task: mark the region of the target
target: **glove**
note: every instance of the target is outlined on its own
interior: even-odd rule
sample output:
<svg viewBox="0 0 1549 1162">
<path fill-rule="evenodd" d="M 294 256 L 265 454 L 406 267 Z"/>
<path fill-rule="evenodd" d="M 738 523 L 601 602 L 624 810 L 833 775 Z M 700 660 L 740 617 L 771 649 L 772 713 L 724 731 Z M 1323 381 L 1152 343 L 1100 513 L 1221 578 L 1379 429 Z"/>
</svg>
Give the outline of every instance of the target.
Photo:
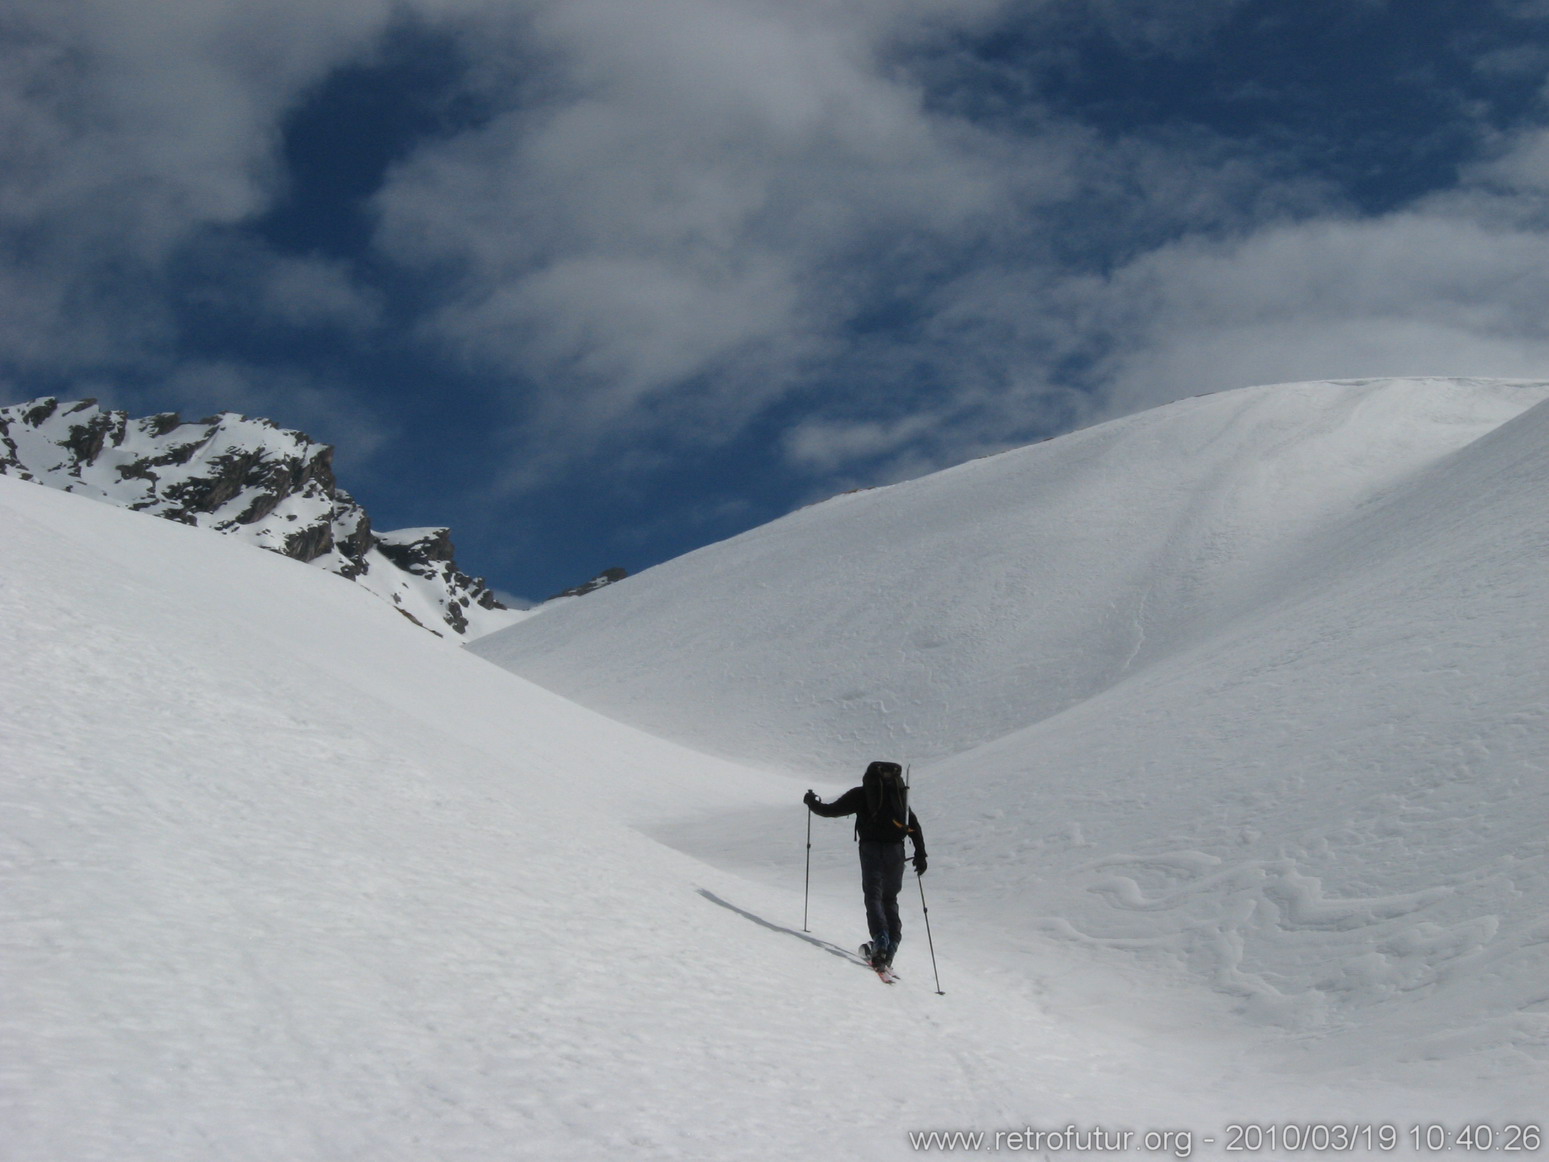
<svg viewBox="0 0 1549 1162">
<path fill-rule="evenodd" d="M 924 874 L 927 869 L 927 859 L 925 851 L 916 851 L 913 857 L 912 863 L 917 876 Z"/>
<path fill-rule="evenodd" d="M 804 804 L 810 808 L 820 803 L 821 801 L 814 791 L 809 789 L 806 793 L 803 800 Z"/>
</svg>

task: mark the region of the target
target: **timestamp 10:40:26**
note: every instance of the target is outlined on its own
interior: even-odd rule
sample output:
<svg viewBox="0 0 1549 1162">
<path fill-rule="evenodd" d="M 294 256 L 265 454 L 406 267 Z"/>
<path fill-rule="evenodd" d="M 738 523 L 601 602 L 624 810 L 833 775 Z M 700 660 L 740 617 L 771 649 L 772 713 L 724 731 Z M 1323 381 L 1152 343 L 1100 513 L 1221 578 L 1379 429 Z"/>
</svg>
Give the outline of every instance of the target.
<svg viewBox="0 0 1549 1162">
<path fill-rule="evenodd" d="M 1411 1125 L 1406 1129 L 1390 1123 L 1286 1123 L 1274 1124 L 1239 1123 L 1226 1126 L 1224 1148 L 1229 1152 L 1289 1151 L 1336 1152 L 1360 1149 L 1391 1151 L 1404 1142 L 1420 1153 L 1473 1152 L 1531 1153 L 1541 1150 L 1543 1137 L 1540 1125 L 1508 1123 L 1497 1126 L 1486 1123 L 1468 1124 L 1452 1127 L 1437 1123 Z"/>
</svg>

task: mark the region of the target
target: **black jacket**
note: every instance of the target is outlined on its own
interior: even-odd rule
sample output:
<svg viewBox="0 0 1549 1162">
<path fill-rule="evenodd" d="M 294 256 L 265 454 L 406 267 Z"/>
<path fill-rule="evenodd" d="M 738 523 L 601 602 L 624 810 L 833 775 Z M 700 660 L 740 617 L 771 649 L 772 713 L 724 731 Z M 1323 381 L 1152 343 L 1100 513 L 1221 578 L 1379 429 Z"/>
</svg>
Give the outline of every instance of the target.
<svg viewBox="0 0 1549 1162">
<path fill-rule="evenodd" d="M 856 832 L 858 839 L 888 842 L 903 842 L 892 827 L 885 829 L 873 823 L 864 786 L 856 786 L 831 803 L 825 804 L 820 801 L 809 805 L 812 812 L 823 817 L 838 817 L 857 814 Z M 915 855 L 924 854 L 923 834 L 916 816 L 911 807 L 909 813 L 907 834 L 912 841 Z"/>
</svg>

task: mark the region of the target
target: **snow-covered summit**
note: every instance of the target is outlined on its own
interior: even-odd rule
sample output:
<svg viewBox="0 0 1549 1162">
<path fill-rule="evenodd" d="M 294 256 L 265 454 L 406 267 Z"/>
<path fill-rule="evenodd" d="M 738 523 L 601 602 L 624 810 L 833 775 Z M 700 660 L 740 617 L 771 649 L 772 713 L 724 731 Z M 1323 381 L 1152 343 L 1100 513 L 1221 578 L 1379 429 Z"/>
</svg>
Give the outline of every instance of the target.
<svg viewBox="0 0 1549 1162">
<path fill-rule="evenodd" d="M 720 753 L 819 771 L 862 764 L 879 753 L 923 763 L 956 754 L 1051 717 L 1193 647 L 1246 613 L 1283 597 L 1283 582 L 1333 528 L 1394 496 L 1400 487 L 1547 397 L 1544 383 L 1430 379 L 1277 385 L 1197 397 L 893 486 L 840 496 L 640 574 L 578 602 L 560 603 L 474 647 L 503 666 L 619 719 Z"/>
<path fill-rule="evenodd" d="M 446 528 L 375 532 L 365 511 L 334 479 L 331 447 L 265 420 L 228 413 L 188 423 L 172 412 L 132 420 L 125 412 L 104 410 L 93 400 L 66 402 L 50 397 L 0 409 L 0 472 L 130 509 L 224 533 L 354 580 L 432 632 L 476 635 L 508 624 L 514 619 L 482 581 L 458 570 Z"/>
</svg>

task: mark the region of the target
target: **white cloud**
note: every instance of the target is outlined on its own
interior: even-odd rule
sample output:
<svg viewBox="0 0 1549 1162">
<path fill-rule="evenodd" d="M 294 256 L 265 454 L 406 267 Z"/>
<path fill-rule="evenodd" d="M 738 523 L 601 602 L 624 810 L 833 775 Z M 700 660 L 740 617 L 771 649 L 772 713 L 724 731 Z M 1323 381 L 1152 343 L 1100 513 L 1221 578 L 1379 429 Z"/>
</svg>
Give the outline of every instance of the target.
<svg viewBox="0 0 1549 1162">
<path fill-rule="evenodd" d="M 844 469 L 855 462 L 895 453 L 907 447 L 937 423 L 937 418 L 929 415 L 911 415 L 895 421 L 827 421 L 816 419 L 804 421 L 787 433 L 785 442 L 787 455 L 796 462 L 824 474 Z"/>
<path fill-rule="evenodd" d="M 377 326 L 382 319 L 379 297 L 357 283 L 345 263 L 322 259 L 262 255 L 256 275 L 258 290 L 254 307 L 268 317 L 299 326 L 329 326 L 360 333 Z"/>
<path fill-rule="evenodd" d="M 301 94 L 341 61 L 363 52 L 383 30 L 394 9 L 388 0 L 338 0 L 321 6 L 292 0 L 157 0 L 128 6 L 108 0 L 90 0 L 74 5 L 27 3 L 17 15 L 27 71 L 5 88 L 5 108 L 28 125 L 21 172 L 8 175 L 6 210 L 27 213 L 104 211 L 119 243 L 154 257 L 194 226 L 240 221 L 264 207 L 275 183 L 276 122 Z"/>
<path fill-rule="evenodd" d="M 394 14 L 392 0 L 334 0 L 322 5 L 290 0 L 153 0 L 129 5 L 110 0 L 20 0 L 9 7 L 0 37 L 0 227 L 8 246 L 0 335 L 8 362 L 57 370 L 113 358 L 129 363 L 167 341 L 169 323 L 162 297 L 167 260 L 204 231 L 243 222 L 267 208 L 280 186 L 276 162 L 279 119 L 339 62 L 367 51 Z"/>
<path fill-rule="evenodd" d="M 951 74 L 955 36 L 1038 0 L 367 0 L 78 0 L 13 0 L 3 32 L 7 67 L 0 82 L 0 226 L 15 258 L 0 269 L 0 359 L 53 372 L 134 361 L 151 368 L 177 356 L 164 297 L 171 261 L 200 246 L 206 269 L 229 257 L 217 293 L 271 319 L 369 333 L 383 312 L 346 265 L 264 253 L 241 229 L 284 192 L 277 151 L 283 118 L 336 68 L 367 59 L 405 13 L 459 35 L 481 97 L 503 113 L 462 134 L 428 142 L 395 169 L 377 201 L 384 254 L 433 279 L 440 299 L 417 333 L 509 385 L 526 474 L 640 437 L 630 457 L 657 455 L 655 444 L 725 440 L 769 405 L 799 396 L 809 409 L 782 444 L 801 471 L 842 474 L 849 465 L 888 475 L 988 451 L 1081 415 L 1081 388 L 1115 411 L 1249 382 L 1404 373 L 1543 375 L 1545 259 L 1549 257 L 1549 137 L 1531 132 L 1504 142 L 1453 191 L 1387 217 L 1357 221 L 1318 183 L 1285 179 L 1253 152 L 1201 132 L 1108 137 L 1028 103 L 1010 125 L 975 127 L 929 98 L 920 60 Z M 1238 0 L 1179 6 L 1093 1 L 1077 11 L 1158 51 L 1182 50 L 1235 9 Z M 178 390 L 324 414 L 322 386 L 292 378 L 265 397 L 250 366 L 203 359 L 184 369 Z M 1093 256 L 1120 263 L 1099 276 Z"/>
<path fill-rule="evenodd" d="M 1188 395 L 1257 383 L 1396 375 L 1549 377 L 1549 319 L 1541 309 L 1549 294 L 1549 234 L 1490 226 L 1442 212 L 1412 212 L 1366 221 L 1318 221 L 1274 227 L 1232 243 L 1187 242 L 1153 251 L 1118 273 L 1097 294 L 1122 345 L 1103 370 L 1109 413 L 1127 412 Z"/>
<path fill-rule="evenodd" d="M 1466 184 L 1461 192 L 1465 196 L 1484 188 L 1494 196 L 1524 196 L 1541 199 L 1549 196 L 1549 129 L 1540 129 L 1522 133 L 1502 143 L 1495 157 L 1470 167 L 1466 172 Z"/>
<path fill-rule="evenodd" d="M 849 418 L 814 417 L 784 444 L 803 470 L 833 469 L 846 446 L 861 460 L 880 454 L 858 432 L 910 431 L 910 463 L 935 463 L 1000 445 L 1074 410 L 1059 365 L 1091 343 L 1084 328 L 1112 316 L 1056 253 L 1099 248 L 1129 230 L 1138 246 L 1197 228 L 1235 231 L 1321 206 L 1328 192 L 1313 181 L 1270 180 L 1261 164 L 1208 139 L 1106 138 L 1029 106 L 1014 128 L 985 130 L 931 104 L 899 45 L 915 53 L 950 53 L 948 32 L 971 28 L 1009 5 L 884 2 L 846 6 L 761 0 L 570 0 L 532 5 L 522 49 L 544 62 L 543 102 L 526 104 L 476 131 L 426 148 L 398 169 L 379 198 L 382 246 L 401 260 L 448 277 L 444 305 L 422 332 L 510 381 L 521 404 L 521 464 L 542 470 L 547 458 L 637 436 L 721 439 L 763 408 L 796 392 Z M 1222 0 L 1184 20 L 1155 5 L 1137 36 L 1175 48 L 1230 12 L 1236 0 Z M 887 351 L 874 351 L 852 326 L 896 294 L 919 316 L 912 333 L 889 332 Z M 508 53 L 484 28 L 475 51 Z M 934 398 L 908 398 L 924 372 Z M 1098 4 L 1093 19 L 1114 19 L 1117 10 Z"/>
<path fill-rule="evenodd" d="M 880 45 L 914 4 L 874 5 L 861 15 L 816 4 L 681 0 L 643 6 L 630 0 L 570 0 L 540 7 L 535 27 L 559 74 L 550 104 L 513 113 L 472 134 L 424 151 L 398 171 L 380 198 L 384 244 L 403 260 L 457 270 L 456 290 L 430 330 L 473 357 L 505 372 L 556 385 L 539 416 L 549 422 L 625 428 L 645 410 L 745 415 L 789 388 L 792 373 L 822 353 L 853 307 L 855 271 L 916 236 L 962 235 L 982 216 L 1006 213 L 1008 173 L 966 127 L 925 111 L 918 87 L 886 70 Z"/>
</svg>

